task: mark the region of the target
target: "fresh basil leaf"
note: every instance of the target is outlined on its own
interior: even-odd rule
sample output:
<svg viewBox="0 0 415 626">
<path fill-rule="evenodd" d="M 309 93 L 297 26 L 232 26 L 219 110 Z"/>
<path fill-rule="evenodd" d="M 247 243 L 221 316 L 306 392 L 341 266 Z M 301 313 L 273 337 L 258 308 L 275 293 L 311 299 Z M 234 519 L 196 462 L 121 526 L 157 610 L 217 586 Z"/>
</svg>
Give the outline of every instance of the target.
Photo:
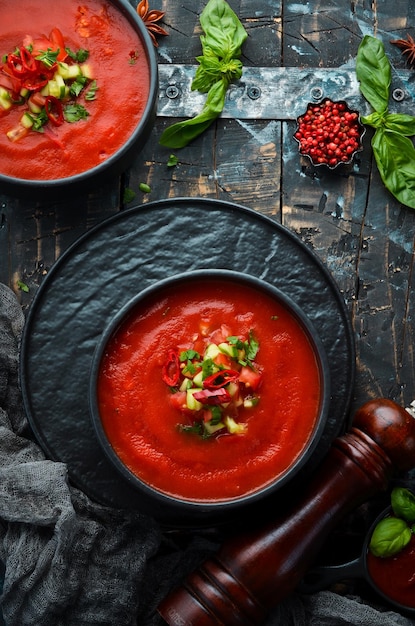
<svg viewBox="0 0 415 626">
<path fill-rule="evenodd" d="M 193 118 L 178 122 L 170 126 L 163 132 L 159 141 L 161 145 L 171 148 L 177 149 L 185 146 L 207 129 L 210 125 L 220 114 L 224 106 L 227 87 L 227 83 L 223 80 L 219 80 L 209 90 L 207 99 L 202 112 Z"/>
<path fill-rule="evenodd" d="M 391 503 L 394 514 L 398 517 L 402 518 L 408 522 L 411 523 L 415 522 L 415 495 L 407 489 L 402 487 L 397 487 L 392 490 L 391 497 Z"/>
<path fill-rule="evenodd" d="M 389 191 L 402 203 L 411 208 L 415 208 L 415 149 L 411 140 L 395 132 L 385 129 L 383 126 L 378 128 L 372 140 L 372 146 L 378 169 L 383 182 Z"/>
<path fill-rule="evenodd" d="M 200 17 L 200 21 L 202 28 L 205 33 L 204 44 L 210 47 L 219 58 L 228 59 L 240 56 L 241 52 L 241 48 L 248 35 L 237 16 L 225 0 L 209 0 Z"/>
<path fill-rule="evenodd" d="M 395 555 L 399 552 L 410 542 L 412 534 L 410 529 L 405 521 L 401 519 L 392 517 L 388 517 L 381 520 L 376 526 L 371 537 L 369 547 L 370 551 L 376 556 L 381 557 L 387 557 Z"/>
<path fill-rule="evenodd" d="M 381 114 L 376 111 L 375 111 L 370 114 L 366 116 L 361 117 L 361 122 L 364 124 L 369 125 L 375 128 L 377 128 L 383 125 L 384 123 L 385 114 Z"/>
<path fill-rule="evenodd" d="M 196 90 L 202 93 L 207 93 L 214 83 L 220 79 L 221 75 L 221 61 L 214 55 L 205 56 L 205 55 L 195 58 L 199 63 L 191 85 L 191 90 L 195 91 Z"/>
<path fill-rule="evenodd" d="M 363 38 L 358 50 L 356 64 L 356 74 L 360 84 L 360 90 L 364 96 L 375 110 L 380 113 L 386 111 L 388 107 L 389 97 L 389 92 L 391 81 L 391 69 L 389 61 L 385 53 L 383 43 L 375 37 L 365 35 Z"/>
<path fill-rule="evenodd" d="M 237 17 L 225 0 L 209 0 L 200 17 L 200 23 L 205 34 L 201 36 L 203 55 L 197 58 L 199 65 L 192 83 L 191 89 L 208 94 L 206 102 L 200 114 L 191 119 L 178 122 L 164 130 L 159 141 L 161 145 L 175 149 L 184 147 L 208 128 L 214 119 L 219 116 L 224 107 L 226 92 L 231 81 L 240 78 L 242 74 L 242 63 L 235 57 L 239 57 L 241 53 L 241 47 L 248 35 Z"/>
<path fill-rule="evenodd" d="M 396 114 L 388 113 L 384 118 L 384 123 L 386 128 L 393 131 L 401 134 L 408 137 L 415 135 L 415 117 L 410 115 L 404 114 Z"/>
</svg>

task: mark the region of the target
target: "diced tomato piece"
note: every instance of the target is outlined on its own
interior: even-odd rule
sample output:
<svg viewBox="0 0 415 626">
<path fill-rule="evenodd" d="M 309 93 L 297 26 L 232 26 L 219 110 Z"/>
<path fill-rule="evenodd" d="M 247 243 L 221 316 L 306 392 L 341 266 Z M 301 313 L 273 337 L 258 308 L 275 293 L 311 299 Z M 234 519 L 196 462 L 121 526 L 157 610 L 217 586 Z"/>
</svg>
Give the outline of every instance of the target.
<svg viewBox="0 0 415 626">
<path fill-rule="evenodd" d="M 216 329 L 210 336 L 209 340 L 213 343 L 219 344 L 225 342 L 227 338 L 228 337 L 232 335 L 232 333 L 230 327 L 224 324 L 222 324 L 220 328 Z"/>
<path fill-rule="evenodd" d="M 206 423 L 210 422 L 213 416 L 212 411 L 213 410 L 207 409 L 205 410 L 203 410 L 203 421 Z"/>
<path fill-rule="evenodd" d="M 254 391 L 258 389 L 262 380 L 262 373 L 259 372 L 247 366 L 243 366 L 239 374 L 239 381 Z"/>
<path fill-rule="evenodd" d="M 186 407 L 187 407 L 186 402 L 186 392 L 184 391 L 179 391 L 175 393 L 170 395 L 169 398 L 170 402 L 172 406 L 180 411 L 185 411 Z"/>
<path fill-rule="evenodd" d="M 213 360 L 216 365 L 222 365 L 227 368 L 231 368 L 233 365 L 232 360 L 228 355 L 221 353 L 219 353 Z"/>
<path fill-rule="evenodd" d="M 37 106 L 42 107 L 44 106 L 46 101 L 46 97 L 44 96 L 39 92 L 35 92 L 30 95 L 29 99 L 33 104 Z"/>
</svg>

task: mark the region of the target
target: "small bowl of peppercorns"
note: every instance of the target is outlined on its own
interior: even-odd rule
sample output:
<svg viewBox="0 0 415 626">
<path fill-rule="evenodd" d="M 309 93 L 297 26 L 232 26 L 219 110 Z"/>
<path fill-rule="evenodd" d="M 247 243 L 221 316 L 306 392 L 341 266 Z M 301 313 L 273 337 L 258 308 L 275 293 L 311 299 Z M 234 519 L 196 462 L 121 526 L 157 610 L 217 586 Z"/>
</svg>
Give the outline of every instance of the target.
<svg viewBox="0 0 415 626">
<path fill-rule="evenodd" d="M 319 103 L 309 103 L 305 113 L 297 117 L 297 129 L 294 136 L 299 145 L 299 151 L 301 155 L 308 157 L 315 166 L 325 166 L 332 170 L 343 164 L 347 165 L 351 163 L 356 153 L 363 149 L 362 140 L 365 130 L 359 119 L 359 113 L 350 109 L 345 101 L 333 101 L 326 98 Z"/>
</svg>

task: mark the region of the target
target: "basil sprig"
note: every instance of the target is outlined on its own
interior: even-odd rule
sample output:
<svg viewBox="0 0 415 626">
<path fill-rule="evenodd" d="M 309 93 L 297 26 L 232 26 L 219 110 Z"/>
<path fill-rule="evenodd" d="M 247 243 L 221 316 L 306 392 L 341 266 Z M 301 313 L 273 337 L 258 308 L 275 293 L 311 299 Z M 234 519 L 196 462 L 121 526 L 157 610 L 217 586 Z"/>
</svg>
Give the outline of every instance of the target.
<svg viewBox="0 0 415 626">
<path fill-rule="evenodd" d="M 232 81 L 237 80 L 241 77 L 243 67 L 239 58 L 241 54 L 241 48 L 248 35 L 238 18 L 225 0 L 209 0 L 200 17 L 200 23 L 205 34 L 200 37 L 203 55 L 196 58 L 199 64 L 190 88 L 207 94 L 206 102 L 201 112 L 193 118 L 178 122 L 167 128 L 161 135 L 160 144 L 170 148 L 181 148 L 185 146 L 207 129 L 210 125 L 220 114 L 224 108 L 227 89 Z"/>
<path fill-rule="evenodd" d="M 372 148 L 380 175 L 385 186 L 399 201 L 411 208 L 415 208 L 415 148 L 409 137 L 415 135 L 415 117 L 408 115 L 390 113 L 388 108 L 391 82 L 391 67 L 382 42 L 374 37 L 366 35 L 359 46 L 356 63 L 356 74 L 359 81 L 362 94 L 375 111 L 369 115 L 361 118 L 362 123 L 374 127 L 376 131 L 372 139 Z"/>
<path fill-rule="evenodd" d="M 410 526 L 415 520 L 415 496 L 408 489 L 401 487 L 397 487 L 392 490 L 391 497 L 391 504 L 394 517 L 385 517 L 377 523 L 370 540 L 369 549 L 374 555 L 382 558 L 393 556 L 401 551 L 411 540 L 412 534 L 415 534 L 415 525 Z"/>
</svg>

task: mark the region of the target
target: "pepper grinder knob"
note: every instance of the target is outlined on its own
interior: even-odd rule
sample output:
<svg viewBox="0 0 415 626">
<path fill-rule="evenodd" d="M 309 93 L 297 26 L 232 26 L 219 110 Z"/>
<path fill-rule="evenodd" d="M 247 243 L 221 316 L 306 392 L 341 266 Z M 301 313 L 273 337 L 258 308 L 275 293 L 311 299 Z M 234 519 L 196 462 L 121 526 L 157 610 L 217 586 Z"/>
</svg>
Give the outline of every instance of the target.
<svg viewBox="0 0 415 626">
<path fill-rule="evenodd" d="M 367 402 L 356 412 L 350 432 L 335 439 L 328 454 L 293 505 L 282 515 L 273 514 L 271 502 L 269 506 L 269 521 L 261 527 L 248 530 L 224 542 L 218 552 L 191 574 L 181 587 L 171 592 L 157 609 L 169 626 L 258 626 L 281 600 L 294 590 L 319 552 L 328 533 L 352 510 L 377 493 L 386 489 L 394 471 L 408 470 L 415 467 L 415 420 L 410 413 L 392 401 L 383 398 Z"/>
</svg>

